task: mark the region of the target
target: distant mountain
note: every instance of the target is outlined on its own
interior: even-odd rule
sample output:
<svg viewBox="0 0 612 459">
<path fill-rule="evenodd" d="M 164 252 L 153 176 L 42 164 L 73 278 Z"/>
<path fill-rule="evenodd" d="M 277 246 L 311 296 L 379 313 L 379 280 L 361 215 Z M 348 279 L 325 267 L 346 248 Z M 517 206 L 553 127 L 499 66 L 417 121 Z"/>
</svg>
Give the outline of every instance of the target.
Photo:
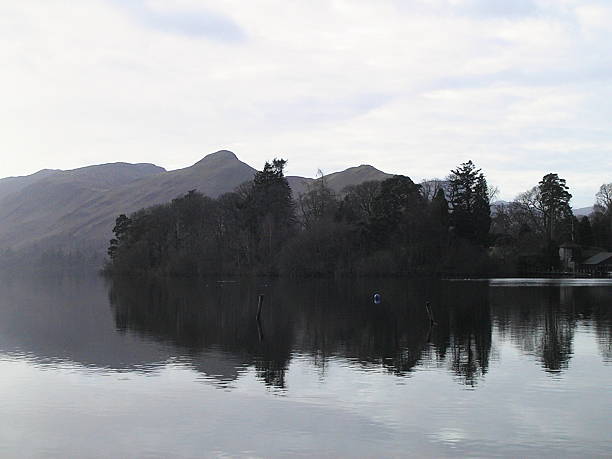
<svg viewBox="0 0 612 459">
<path fill-rule="evenodd" d="M 0 201 L 0 249 L 18 249 L 37 243 L 55 241 L 62 243 L 56 245 L 78 247 L 80 242 L 74 233 L 88 212 L 92 202 L 114 189 L 118 189 L 136 180 L 165 172 L 163 168 L 150 164 L 113 163 L 86 167 L 67 171 L 55 171 L 45 176 L 30 180 L 30 184 L 2 197 Z"/>
<path fill-rule="evenodd" d="M 0 180 L 0 252 L 8 248 L 15 250 L 30 248 L 77 249 L 104 253 L 112 234 L 115 218 L 122 213 L 129 214 L 146 207 L 167 202 L 194 189 L 213 197 L 232 191 L 239 185 L 252 179 L 256 169 L 241 161 L 230 151 L 222 150 L 206 156 L 192 166 L 179 170 L 169 171 L 151 164 L 137 164 L 117 163 L 92 166 L 66 171 L 44 170 L 30 176 L 5 179 Z M 362 165 L 324 176 L 327 184 L 338 193 L 348 185 L 354 185 L 369 180 L 383 180 L 392 176 L 367 165 Z M 287 177 L 295 195 L 305 192 L 315 178 Z"/>
<path fill-rule="evenodd" d="M 325 176 L 326 183 L 329 187 L 338 192 L 342 191 L 345 187 L 362 183 L 366 181 L 381 181 L 392 177 L 394 175 L 385 173 L 369 165 L 361 165 L 359 166 L 350 168 L 343 171 L 330 174 Z"/>
<path fill-rule="evenodd" d="M 593 206 L 589 206 L 589 207 L 578 208 L 576 209 L 572 209 L 573 214 L 577 217 L 588 216 L 592 213 L 594 212 L 594 210 Z"/>
<path fill-rule="evenodd" d="M 337 193 L 341 193 L 344 188 L 351 185 L 357 185 L 367 181 L 382 181 L 394 175 L 385 173 L 369 165 L 361 165 L 356 167 L 352 167 L 342 171 L 329 174 L 323 177 L 327 186 Z M 295 197 L 308 191 L 309 186 L 322 178 L 315 179 L 293 176 L 288 176 L 287 178 Z"/>
<path fill-rule="evenodd" d="M 26 187 L 39 180 L 59 172 L 59 170 L 44 169 L 28 176 L 10 177 L 0 179 L 0 201 L 6 196 L 12 193 L 20 191 Z"/>
</svg>

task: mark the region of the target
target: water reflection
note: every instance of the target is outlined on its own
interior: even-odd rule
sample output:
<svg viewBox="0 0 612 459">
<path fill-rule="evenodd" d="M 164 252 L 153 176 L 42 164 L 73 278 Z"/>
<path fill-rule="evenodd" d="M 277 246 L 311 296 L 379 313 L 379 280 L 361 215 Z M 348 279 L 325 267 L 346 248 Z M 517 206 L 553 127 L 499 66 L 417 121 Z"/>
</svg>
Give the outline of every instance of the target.
<svg viewBox="0 0 612 459">
<path fill-rule="evenodd" d="M 407 376 L 420 366 L 447 366 L 462 384 L 473 387 L 488 373 L 490 360 L 496 358 L 492 336 L 495 327 L 501 336 L 506 336 L 526 354 L 534 356 L 547 371 L 557 374 L 566 369 L 572 356 L 574 333 L 578 320 L 595 328 L 604 358 L 609 360 L 610 346 L 609 287 L 490 287 L 485 283 L 447 283 L 418 281 L 340 282 L 312 281 L 299 283 L 277 282 L 267 285 L 255 282 L 248 284 L 180 282 L 141 282 L 118 280 L 110 284 L 110 299 L 117 327 L 179 346 L 191 355 L 197 369 L 207 374 L 222 374 L 227 380 L 237 376 L 236 368 L 254 367 L 264 384 L 281 389 L 285 387 L 285 372 L 294 354 L 306 355 L 324 373 L 329 357 L 342 357 L 363 368 L 380 368 L 399 376 Z M 198 355 L 207 350 L 221 351 L 231 357 L 225 370 L 208 368 L 209 358 L 199 360 Z M 255 319 L 257 295 L 260 291 L 266 296 L 260 325 Z M 431 328 L 424 306 L 426 300 L 432 301 L 436 324 Z M 382 291 L 383 303 L 375 306 L 371 301 L 372 291 Z"/>
<path fill-rule="evenodd" d="M 398 280 L 343 282 L 232 282 L 103 280 L 99 278 L 22 278 L 0 279 L 0 367 L 2 371 L 0 407 L 5 421 L 0 432 L 0 456 L 123 457 L 196 457 L 209 453 L 230 456 L 392 456 L 445 457 L 449 456 L 510 457 L 609 456 L 610 402 L 611 286 L 489 284 L 485 282 L 451 282 Z M 258 293 L 266 295 L 260 325 L 255 319 Z M 424 306 L 430 300 L 437 325 L 432 328 Z M 372 292 L 381 292 L 382 304 L 373 305 Z"/>
<path fill-rule="evenodd" d="M 408 378 L 418 369 L 447 368 L 459 383 L 473 389 L 487 376 L 492 362 L 499 358 L 496 348 L 508 342 L 538 362 L 546 372 L 561 376 L 571 363 L 577 326 L 592 330 L 604 363 L 612 361 L 612 321 L 610 315 L 611 285 L 514 285 L 506 283 L 386 280 L 350 281 L 265 282 L 259 280 L 248 282 L 102 280 L 98 278 L 3 279 L 0 300 L 0 354 L 46 363 L 68 362 L 109 371 L 153 372 L 175 360 L 191 367 L 220 387 L 228 387 L 250 368 L 254 370 L 258 379 L 271 388 L 286 390 L 288 368 L 296 355 L 310 360 L 324 378 L 331 359 L 342 359 L 357 369 L 381 371 Z M 266 295 L 260 323 L 255 320 L 258 293 Z M 430 300 L 437 325 L 431 327 L 424 304 Z M 384 301 L 376 306 L 372 301 L 372 292 L 380 292 Z"/>
<path fill-rule="evenodd" d="M 610 313 L 612 287 L 606 286 L 591 287 L 555 286 L 545 287 L 536 286 L 517 288 L 492 288 L 490 292 L 491 306 L 494 312 L 496 325 L 502 335 L 507 335 L 524 353 L 535 356 L 542 364 L 546 371 L 557 374 L 567 369 L 573 354 L 574 335 L 578 323 L 594 328 L 601 353 L 605 360 L 609 362 L 611 320 Z"/>
</svg>

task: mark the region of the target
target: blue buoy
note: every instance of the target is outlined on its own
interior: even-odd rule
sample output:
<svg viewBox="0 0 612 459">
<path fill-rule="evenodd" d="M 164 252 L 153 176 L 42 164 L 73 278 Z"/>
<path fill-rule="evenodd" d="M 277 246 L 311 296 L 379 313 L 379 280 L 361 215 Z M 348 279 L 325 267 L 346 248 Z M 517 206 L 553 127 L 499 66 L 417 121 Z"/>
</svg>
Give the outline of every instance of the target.
<svg viewBox="0 0 612 459">
<path fill-rule="evenodd" d="M 381 302 L 381 295 L 379 293 L 375 293 L 373 296 L 373 300 L 374 304 L 380 304 Z"/>
</svg>

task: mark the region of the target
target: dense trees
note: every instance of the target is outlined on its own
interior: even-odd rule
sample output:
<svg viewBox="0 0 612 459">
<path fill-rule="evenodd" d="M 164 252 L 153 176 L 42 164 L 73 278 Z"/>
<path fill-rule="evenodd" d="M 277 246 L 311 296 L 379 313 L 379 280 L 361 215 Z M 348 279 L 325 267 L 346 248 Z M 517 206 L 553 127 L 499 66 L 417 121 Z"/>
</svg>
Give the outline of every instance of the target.
<svg viewBox="0 0 612 459">
<path fill-rule="evenodd" d="M 284 175 L 285 159 L 275 159 L 270 163 L 266 162 L 262 171 L 256 173 L 252 182 L 243 186 L 243 199 L 240 208 L 246 220 L 250 245 L 249 265 L 265 266 L 267 270 L 272 269 L 274 259 L 293 231 L 296 223 L 295 212 L 295 206 L 292 199 L 290 187 Z"/>
<path fill-rule="evenodd" d="M 564 242 L 570 241 L 575 237 L 572 212 L 569 203 L 571 198 L 566 181 L 553 172 L 545 175 L 538 185 L 518 195 L 514 201 L 506 205 L 497 207 L 493 225 L 493 229 L 499 249 L 509 270 L 528 271 L 542 271 L 559 267 L 558 245 Z"/>
<path fill-rule="evenodd" d="M 576 230 L 576 242 L 582 245 L 589 246 L 594 245 L 594 241 L 592 228 L 590 220 L 587 216 L 583 216 L 580 220 L 574 223 Z"/>
<path fill-rule="evenodd" d="M 253 180 L 215 200 L 208 198 L 193 190 L 167 204 L 144 209 L 129 216 L 119 215 L 108 251 L 109 271 L 182 275 L 222 273 L 231 274 L 250 272 L 302 275 L 427 273 L 445 271 L 447 265 L 457 269 L 457 262 L 449 262 L 449 206 L 442 188 L 430 199 L 422 193 L 421 187 L 405 176 L 397 175 L 381 182 L 368 182 L 348 187 L 338 195 L 328 187 L 323 176 L 318 179 L 294 202 L 284 172 L 285 160 L 275 159 L 254 175 Z"/>
<path fill-rule="evenodd" d="M 276 159 L 271 163 L 266 163 L 263 170 L 255 174 L 253 181 L 243 185 L 235 192 L 224 195 L 215 201 L 194 190 L 168 204 L 141 210 L 130 217 L 120 215 L 113 230 L 115 238 L 110 241 L 109 252 L 112 269 L 119 272 L 155 272 L 173 274 L 195 274 L 230 273 L 253 269 L 268 272 L 273 268 L 282 246 L 291 235 L 295 225 L 295 211 L 290 189 L 283 172 L 285 161 Z"/>
<path fill-rule="evenodd" d="M 280 274 L 295 276 L 437 274 L 498 274 L 506 272 L 547 270 L 558 265 L 558 245 L 567 241 L 609 249 L 612 238 L 610 187 L 602 186 L 594 215 L 579 221 L 572 216 L 569 204 L 571 197 L 564 179 L 553 173 L 545 175 L 537 186 L 521 194 L 512 202 L 490 207 L 491 191 L 484 175 L 471 161 L 460 164 L 445 181 L 430 181 L 418 186 L 407 176 L 397 175 L 383 181 L 371 181 L 348 187 L 338 193 L 329 188 L 323 175 L 316 180 L 294 201 L 284 173 L 285 159 L 275 159 L 254 175 L 253 180 L 216 199 L 206 197 L 194 190 L 168 203 L 118 217 L 108 250 L 110 271 L 180 275 L 235 274 L 245 273 Z"/>
<path fill-rule="evenodd" d="M 307 191 L 298 197 L 298 205 L 302 220 L 301 222 L 305 230 L 310 230 L 323 222 L 330 223 L 337 212 L 338 205 L 338 201 L 334 192 L 327 186 L 325 178 L 321 172 L 319 178 L 312 184 L 307 187 Z"/>
<path fill-rule="evenodd" d="M 571 243 L 582 247 L 580 258 L 606 250 L 612 250 L 612 214 L 609 210 L 612 196 L 612 186 L 603 184 L 597 194 L 593 214 L 578 219 L 574 216 L 570 207 L 571 194 L 565 180 L 553 173 L 544 176 L 537 186 L 519 195 L 513 202 L 496 207 L 492 228 L 492 232 L 496 240 L 496 254 L 502 257 L 510 270 L 535 271 L 561 268 L 557 248 L 564 243 Z"/>
</svg>

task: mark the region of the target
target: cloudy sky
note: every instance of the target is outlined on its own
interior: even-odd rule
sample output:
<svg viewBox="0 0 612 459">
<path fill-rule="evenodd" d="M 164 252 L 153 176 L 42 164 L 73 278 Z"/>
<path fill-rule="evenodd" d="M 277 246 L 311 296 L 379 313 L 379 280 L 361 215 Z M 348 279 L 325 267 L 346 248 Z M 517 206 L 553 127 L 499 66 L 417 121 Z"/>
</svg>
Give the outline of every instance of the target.
<svg viewBox="0 0 612 459">
<path fill-rule="evenodd" d="M 0 1 L 0 177 L 33 173 L 42 168 L 71 168 L 108 161 L 151 162 L 170 169 L 185 167 L 218 149 L 230 149 L 255 168 L 276 155 L 289 158 L 288 174 L 313 176 L 319 168 L 327 173 L 364 163 L 418 180 L 444 176 L 458 164 L 472 158 L 507 200 L 536 184 L 545 173 L 556 172 L 569 182 L 576 207 L 590 205 L 599 186 L 612 180 L 612 2 L 581 0 L 298 0 L 81 0 Z"/>
</svg>

